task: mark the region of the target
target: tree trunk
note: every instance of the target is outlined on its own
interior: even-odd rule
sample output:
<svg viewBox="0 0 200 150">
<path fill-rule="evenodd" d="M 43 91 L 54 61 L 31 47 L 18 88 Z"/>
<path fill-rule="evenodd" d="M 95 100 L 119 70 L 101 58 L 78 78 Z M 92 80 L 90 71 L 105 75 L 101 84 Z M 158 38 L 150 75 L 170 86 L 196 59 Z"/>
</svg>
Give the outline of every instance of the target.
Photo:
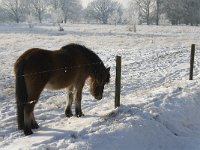
<svg viewBox="0 0 200 150">
<path fill-rule="evenodd" d="M 146 15 L 147 19 L 147 25 L 151 24 L 149 22 L 150 12 L 149 8 L 150 9 L 148 5 L 147 12 L 147 17 Z"/>
<path fill-rule="evenodd" d="M 105 17 L 102 19 L 103 23 L 103 24 L 107 24 L 107 19 Z"/>
<path fill-rule="evenodd" d="M 19 18 L 17 16 L 16 20 L 16 23 L 19 23 Z"/>
<path fill-rule="evenodd" d="M 42 16 L 40 12 L 38 16 L 39 18 L 39 22 L 42 23 Z"/>
<path fill-rule="evenodd" d="M 157 9 L 156 12 L 156 25 L 159 25 L 159 20 L 160 6 L 160 0 L 156 0 Z"/>
<path fill-rule="evenodd" d="M 65 16 L 64 18 L 64 22 L 66 25 L 67 21 L 67 16 Z"/>
<path fill-rule="evenodd" d="M 19 16 L 17 11 L 15 12 L 14 13 L 14 19 L 16 23 L 19 23 Z"/>
</svg>

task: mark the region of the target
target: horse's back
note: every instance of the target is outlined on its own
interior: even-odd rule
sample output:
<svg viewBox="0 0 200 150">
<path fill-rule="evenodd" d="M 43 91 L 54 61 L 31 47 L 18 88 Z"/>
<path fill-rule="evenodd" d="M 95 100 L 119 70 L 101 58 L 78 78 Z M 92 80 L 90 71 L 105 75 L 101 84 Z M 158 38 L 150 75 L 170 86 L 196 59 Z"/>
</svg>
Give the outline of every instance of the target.
<svg viewBox="0 0 200 150">
<path fill-rule="evenodd" d="M 39 89 L 42 90 L 46 84 L 49 80 L 51 76 L 51 72 L 48 71 L 51 70 L 52 70 L 52 51 L 35 48 L 31 49 L 30 49 L 23 53 L 18 59 L 15 64 L 15 74 L 17 69 L 18 71 L 18 65 L 19 67 L 21 63 L 24 63 L 23 74 L 25 78 L 26 83 L 28 90 L 28 92 L 30 92 L 29 87 L 33 89 L 31 90 L 35 90 Z"/>
<path fill-rule="evenodd" d="M 15 70 L 19 64 L 23 61 L 25 61 L 26 62 L 24 70 L 25 72 L 23 73 L 28 74 L 39 72 L 50 69 L 50 68 L 52 64 L 52 51 L 40 49 L 38 48 L 32 48 L 23 53 L 18 59 L 15 64 Z"/>
</svg>

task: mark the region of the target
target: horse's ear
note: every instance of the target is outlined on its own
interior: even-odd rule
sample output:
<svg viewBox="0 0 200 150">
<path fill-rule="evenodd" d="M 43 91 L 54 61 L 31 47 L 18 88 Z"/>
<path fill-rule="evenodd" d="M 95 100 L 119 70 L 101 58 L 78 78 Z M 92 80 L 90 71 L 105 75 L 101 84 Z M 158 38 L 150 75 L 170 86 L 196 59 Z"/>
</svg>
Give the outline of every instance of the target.
<svg viewBox="0 0 200 150">
<path fill-rule="evenodd" d="M 108 67 L 107 69 L 106 67 L 107 72 L 110 72 L 110 67 Z"/>
</svg>

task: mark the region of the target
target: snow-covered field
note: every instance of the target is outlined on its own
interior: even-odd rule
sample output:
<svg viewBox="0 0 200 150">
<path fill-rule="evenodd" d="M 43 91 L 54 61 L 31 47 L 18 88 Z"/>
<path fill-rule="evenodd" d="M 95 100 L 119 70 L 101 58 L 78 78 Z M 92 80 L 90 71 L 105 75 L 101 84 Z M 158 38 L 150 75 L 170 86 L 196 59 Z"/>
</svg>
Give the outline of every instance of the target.
<svg viewBox="0 0 200 150">
<path fill-rule="evenodd" d="M 0 121 L 0 149 L 30 149 L 32 150 L 39 149 L 100 150 L 200 150 L 200 60 L 200 27 L 180 26 L 137 26 L 137 33 L 129 32 L 126 26 L 92 25 L 81 25 L 69 24 L 64 26 L 65 31 L 61 32 L 57 31 L 57 27 L 49 25 L 38 25 L 31 29 L 25 24 L 16 25 L 0 24 Z M 22 131 L 17 130 L 16 117 L 16 112 L 13 65 L 16 60 L 23 52 L 32 47 L 36 47 L 54 50 L 71 42 L 85 45 L 96 52 L 107 66 L 111 66 L 111 83 L 105 87 L 104 98 L 100 101 L 95 100 L 90 94 L 86 84 L 83 94 L 82 106 L 85 116 L 80 118 L 72 117 L 67 119 L 64 114 L 65 102 L 66 99 L 64 90 L 58 91 L 52 91 L 44 90 L 36 107 L 35 112 L 36 119 L 41 127 L 37 130 L 34 130 L 34 134 L 30 136 L 24 136 Z M 114 110 L 115 55 L 122 55 L 122 76 L 121 107 Z M 194 81 L 188 81 L 189 75 L 190 47 L 192 43 L 196 44 L 196 50 L 194 74 Z"/>
</svg>

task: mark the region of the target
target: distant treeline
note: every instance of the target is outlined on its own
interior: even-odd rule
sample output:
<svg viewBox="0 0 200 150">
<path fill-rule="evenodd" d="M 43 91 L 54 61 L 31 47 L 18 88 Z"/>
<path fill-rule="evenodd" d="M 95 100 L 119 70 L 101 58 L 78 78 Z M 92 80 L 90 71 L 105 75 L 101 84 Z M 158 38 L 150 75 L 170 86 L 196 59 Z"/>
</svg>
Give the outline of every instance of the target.
<svg viewBox="0 0 200 150">
<path fill-rule="evenodd" d="M 71 22 L 75 23 L 82 22 L 92 23 L 109 24 L 148 24 L 146 25 L 154 24 L 169 23 L 173 25 L 183 24 L 190 25 L 200 25 L 200 0 L 133 0 L 129 2 L 128 8 L 124 8 L 120 3 L 114 0 L 94 0 L 88 4 L 88 6 L 84 9 L 80 0 L 0 0 L 0 22 L 27 22 L 30 24 L 34 22 L 43 22 L 64 23 Z"/>
</svg>

